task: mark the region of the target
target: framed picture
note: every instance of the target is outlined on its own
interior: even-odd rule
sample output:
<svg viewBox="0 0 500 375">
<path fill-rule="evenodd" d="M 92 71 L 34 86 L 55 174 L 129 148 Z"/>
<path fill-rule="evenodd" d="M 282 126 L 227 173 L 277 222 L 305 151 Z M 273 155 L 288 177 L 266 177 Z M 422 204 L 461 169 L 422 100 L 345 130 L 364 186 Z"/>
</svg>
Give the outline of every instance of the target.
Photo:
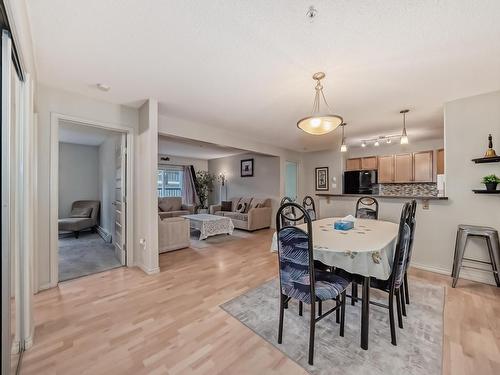
<svg viewBox="0 0 500 375">
<path fill-rule="evenodd" d="M 315 168 L 315 190 L 320 191 L 327 191 L 329 188 L 328 184 L 329 178 L 329 168 L 327 167 L 319 167 Z"/>
<path fill-rule="evenodd" d="M 251 159 L 247 159 L 241 160 L 240 164 L 241 166 L 241 177 L 253 177 L 254 175 L 254 160 L 253 158 Z"/>
</svg>

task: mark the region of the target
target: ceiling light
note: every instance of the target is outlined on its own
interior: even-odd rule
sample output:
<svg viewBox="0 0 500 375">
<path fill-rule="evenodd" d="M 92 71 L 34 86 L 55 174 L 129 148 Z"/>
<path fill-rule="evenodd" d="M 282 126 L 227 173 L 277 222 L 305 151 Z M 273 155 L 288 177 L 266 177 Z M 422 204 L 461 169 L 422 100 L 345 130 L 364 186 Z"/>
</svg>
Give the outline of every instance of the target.
<svg viewBox="0 0 500 375">
<path fill-rule="evenodd" d="M 327 102 L 323 92 L 323 87 L 321 84 L 321 80 L 325 77 L 325 73 L 321 72 L 318 72 L 313 75 L 313 79 L 317 82 L 315 88 L 315 97 L 311 116 L 305 117 L 297 122 L 297 127 L 306 132 L 313 135 L 324 135 L 334 130 L 343 123 L 343 118 L 337 115 L 331 114 L 331 110 Z M 321 113 L 320 108 L 320 101 L 323 101 L 329 113 Z"/>
<path fill-rule="evenodd" d="M 99 90 L 106 92 L 108 92 L 111 88 L 110 86 L 102 83 L 97 83 L 96 86 Z"/>
<path fill-rule="evenodd" d="M 340 126 L 342 127 L 342 142 L 340 150 L 342 152 L 347 152 L 347 146 L 345 142 L 344 129 L 346 123 L 342 123 Z"/>
<path fill-rule="evenodd" d="M 379 146 L 379 142 L 377 139 L 374 144 L 375 147 L 378 147 Z"/>
<path fill-rule="evenodd" d="M 391 138 L 387 138 L 386 143 L 389 144 L 392 142 Z"/>
<path fill-rule="evenodd" d="M 366 142 L 364 141 L 362 141 L 361 146 L 361 147 L 365 148 L 363 147 L 366 147 Z"/>
<path fill-rule="evenodd" d="M 400 141 L 400 144 L 408 144 L 409 142 L 409 141 L 406 130 L 406 113 L 410 112 L 408 111 L 410 110 L 406 109 L 399 112 L 402 114 L 403 114 L 403 129 Z"/>
</svg>

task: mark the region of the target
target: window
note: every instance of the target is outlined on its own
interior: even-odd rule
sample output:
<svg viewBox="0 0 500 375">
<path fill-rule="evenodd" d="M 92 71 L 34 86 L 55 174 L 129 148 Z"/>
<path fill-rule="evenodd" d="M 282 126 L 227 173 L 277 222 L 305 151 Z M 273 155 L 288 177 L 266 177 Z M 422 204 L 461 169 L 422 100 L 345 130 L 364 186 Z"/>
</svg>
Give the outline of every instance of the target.
<svg viewBox="0 0 500 375">
<path fill-rule="evenodd" d="M 181 167 L 171 166 L 161 166 L 158 170 L 157 188 L 159 197 L 182 197 L 183 181 L 183 170 Z"/>
</svg>

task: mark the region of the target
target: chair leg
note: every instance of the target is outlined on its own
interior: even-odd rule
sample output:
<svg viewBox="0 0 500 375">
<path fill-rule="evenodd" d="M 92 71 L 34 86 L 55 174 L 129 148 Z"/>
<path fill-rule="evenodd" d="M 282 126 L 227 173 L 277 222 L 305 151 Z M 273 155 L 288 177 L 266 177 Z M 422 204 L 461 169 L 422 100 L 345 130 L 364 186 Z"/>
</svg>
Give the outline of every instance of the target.
<svg viewBox="0 0 500 375">
<path fill-rule="evenodd" d="M 302 316 L 303 314 L 303 302 L 301 301 L 299 301 L 299 316 Z"/>
<path fill-rule="evenodd" d="M 315 310 L 315 305 L 314 300 L 311 304 L 310 324 L 310 328 L 309 349 L 309 358 L 308 363 L 313 366 L 314 350 L 314 346 L 315 326 L 316 313 Z"/>
<path fill-rule="evenodd" d="M 401 306 L 402 314 L 405 318 L 407 315 L 406 316 L 406 311 L 405 294 L 404 285 L 403 283 L 399 289 L 400 296 L 401 302 Z"/>
<path fill-rule="evenodd" d="M 283 329 L 284 309 L 284 299 L 286 297 L 282 294 L 280 294 L 280 308 L 279 321 L 278 340 L 278 344 L 282 344 Z"/>
<path fill-rule="evenodd" d="M 495 244 L 495 247 L 498 247 L 498 238 L 497 236 L 487 236 L 486 239 L 488 249 L 492 266 L 493 273 L 497 288 L 498 287 L 500 287 L 500 278 L 498 272 L 495 255 L 495 252 L 493 248 L 493 244 Z M 498 254 L 498 249 L 496 249 Z M 493 241 L 492 242 L 492 237 L 493 237 Z M 499 255 L 500 257 L 500 252 Z"/>
<path fill-rule="evenodd" d="M 318 316 L 321 316 L 322 314 L 322 302 L 320 299 L 318 302 Z"/>
<path fill-rule="evenodd" d="M 409 294 L 409 290 L 408 281 L 407 272 L 405 272 L 404 277 L 404 288 L 406 304 L 410 304 Z"/>
<path fill-rule="evenodd" d="M 403 328 L 402 307 L 400 290 L 399 288 L 395 290 L 396 302 L 397 308 L 398 322 L 399 328 L 403 329 Z"/>
<path fill-rule="evenodd" d="M 340 336 L 343 337 L 344 337 L 344 333 L 345 317 L 345 313 L 346 295 L 346 291 L 344 290 L 341 295 L 341 304 L 340 311 L 341 309 L 340 324 Z"/>
<path fill-rule="evenodd" d="M 336 311 L 336 323 L 340 323 L 340 312 L 338 308 Z M 337 296 L 336 299 L 336 305 L 337 307 L 340 306 L 341 301 L 340 300 L 339 296 Z"/>
<path fill-rule="evenodd" d="M 73 233 L 75 238 L 78 239 L 79 237 L 79 231 L 74 231 Z"/>
<path fill-rule="evenodd" d="M 351 299 L 351 305 L 353 305 L 353 307 L 358 300 L 358 286 L 356 282 L 352 282 Z"/>
<path fill-rule="evenodd" d="M 394 297 L 393 293 L 389 293 L 389 316 L 390 320 L 391 338 L 391 343 L 395 346 L 397 345 L 395 328 L 394 309 L 393 303 Z"/>
</svg>

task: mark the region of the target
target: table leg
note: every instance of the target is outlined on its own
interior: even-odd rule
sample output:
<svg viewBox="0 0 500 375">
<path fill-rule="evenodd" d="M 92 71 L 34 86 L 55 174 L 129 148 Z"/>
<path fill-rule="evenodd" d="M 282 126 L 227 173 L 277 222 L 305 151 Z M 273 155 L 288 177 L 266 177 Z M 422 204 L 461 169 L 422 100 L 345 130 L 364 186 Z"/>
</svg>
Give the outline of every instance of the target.
<svg viewBox="0 0 500 375">
<path fill-rule="evenodd" d="M 368 348 L 369 334 L 369 314 L 370 292 L 370 277 L 363 277 L 362 296 L 362 300 L 361 323 L 361 348 L 365 350 L 369 349 Z"/>
</svg>

